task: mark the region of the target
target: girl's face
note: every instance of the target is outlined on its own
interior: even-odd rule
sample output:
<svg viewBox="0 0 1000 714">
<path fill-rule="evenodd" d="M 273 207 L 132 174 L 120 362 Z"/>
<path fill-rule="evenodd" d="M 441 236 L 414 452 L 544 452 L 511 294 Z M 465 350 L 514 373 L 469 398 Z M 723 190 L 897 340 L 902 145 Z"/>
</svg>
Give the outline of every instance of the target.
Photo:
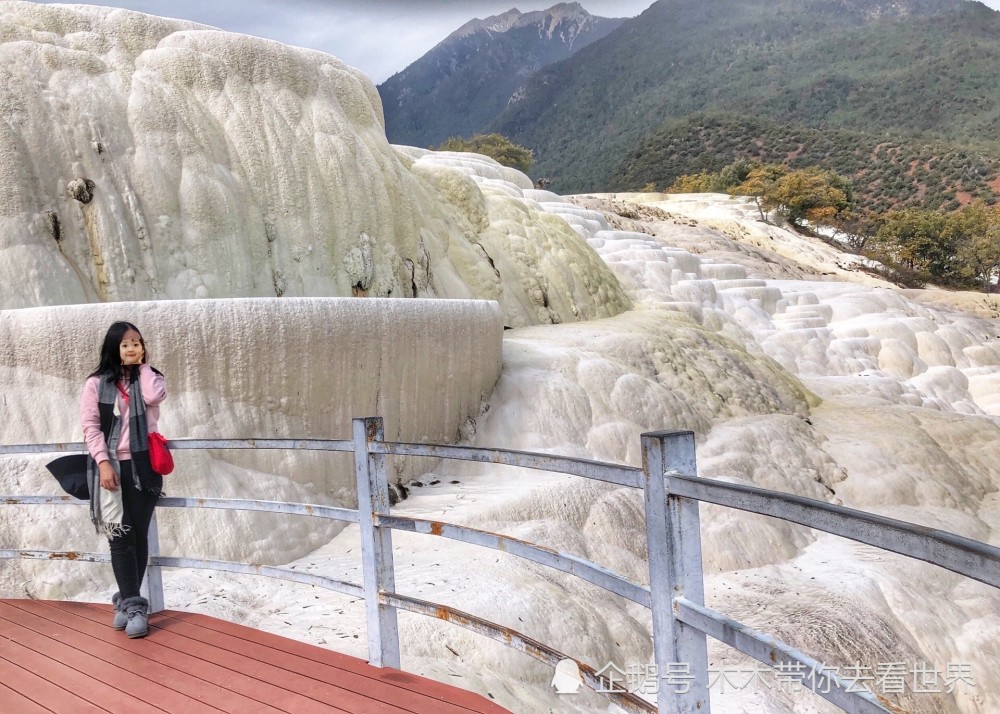
<svg viewBox="0 0 1000 714">
<path fill-rule="evenodd" d="M 135 330 L 129 329 L 125 333 L 120 344 L 120 354 L 123 365 L 137 365 L 142 363 L 144 352 L 139 333 Z"/>
</svg>

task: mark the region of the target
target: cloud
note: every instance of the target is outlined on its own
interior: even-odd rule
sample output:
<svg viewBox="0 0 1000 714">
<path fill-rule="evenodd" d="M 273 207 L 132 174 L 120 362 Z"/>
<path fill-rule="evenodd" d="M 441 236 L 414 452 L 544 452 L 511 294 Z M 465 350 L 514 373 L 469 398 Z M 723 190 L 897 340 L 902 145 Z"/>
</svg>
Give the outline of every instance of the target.
<svg viewBox="0 0 1000 714">
<path fill-rule="evenodd" d="M 102 4 L 163 16 L 185 19 L 231 31 L 273 39 L 288 44 L 320 50 L 364 71 L 377 83 L 409 65 L 467 21 L 505 12 L 515 6 L 523 12 L 544 9 L 555 4 L 555 0 L 313 0 L 285 0 L 280 3 L 257 0 L 114 0 Z M 591 13 L 606 16 L 636 15 L 653 0 L 598 0 L 582 3 Z"/>
<path fill-rule="evenodd" d="M 484 18 L 516 7 L 523 12 L 545 9 L 556 4 L 556 0 L 287 0 L 280 3 L 264 0 L 112 0 L 103 4 L 164 16 L 186 19 L 231 31 L 258 36 L 326 52 L 363 71 L 377 84 L 408 66 L 459 27 L 475 17 Z M 593 14 L 608 17 L 636 16 L 651 4 L 653 0 L 580 0 L 582 6 Z M 1000 10 L 1000 0 L 990 0 L 985 4 Z"/>
</svg>

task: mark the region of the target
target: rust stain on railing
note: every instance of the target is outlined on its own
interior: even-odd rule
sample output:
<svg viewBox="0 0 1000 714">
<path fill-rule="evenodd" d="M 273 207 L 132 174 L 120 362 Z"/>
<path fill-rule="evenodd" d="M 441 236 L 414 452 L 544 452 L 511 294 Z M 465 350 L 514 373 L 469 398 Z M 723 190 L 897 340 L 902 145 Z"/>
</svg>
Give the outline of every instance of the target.
<svg viewBox="0 0 1000 714">
<path fill-rule="evenodd" d="M 604 688 L 606 683 L 591 666 L 556 650 L 513 629 L 449 607 L 391 593 L 379 592 L 380 602 L 402 609 L 432 616 L 440 620 L 464 627 L 526 654 L 540 662 L 553 666 L 565 659 L 575 662 L 586 685 L 600 693 L 630 714 L 648 714 L 656 712 L 656 707 L 630 692 Z"/>
<path fill-rule="evenodd" d="M 904 709 L 895 704 L 882 695 L 874 691 L 874 693 L 880 704 L 895 714 L 909 714 L 909 710 Z"/>
<path fill-rule="evenodd" d="M 4 505 L 38 505 L 37 501 L 29 500 L 37 497 L 29 496 L 23 497 L 5 497 L 0 502 Z M 86 502 L 68 495 L 57 496 L 48 496 L 40 497 L 46 499 L 48 503 L 55 502 L 78 502 L 82 503 Z"/>
<path fill-rule="evenodd" d="M 65 560 L 74 561 L 78 559 L 78 553 L 70 551 L 71 552 L 53 552 L 48 555 L 48 558 L 52 560 Z"/>
</svg>

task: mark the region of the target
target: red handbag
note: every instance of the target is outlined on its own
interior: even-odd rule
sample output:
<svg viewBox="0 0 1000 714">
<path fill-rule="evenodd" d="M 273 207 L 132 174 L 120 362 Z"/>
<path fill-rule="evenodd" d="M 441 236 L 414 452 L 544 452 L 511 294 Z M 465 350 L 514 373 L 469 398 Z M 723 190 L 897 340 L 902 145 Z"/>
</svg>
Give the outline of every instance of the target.
<svg viewBox="0 0 1000 714">
<path fill-rule="evenodd" d="M 168 447 L 167 440 L 159 433 L 153 432 L 148 434 L 148 450 L 151 468 L 156 473 L 160 475 L 167 475 L 171 473 L 174 467 L 173 459 Z"/>
</svg>

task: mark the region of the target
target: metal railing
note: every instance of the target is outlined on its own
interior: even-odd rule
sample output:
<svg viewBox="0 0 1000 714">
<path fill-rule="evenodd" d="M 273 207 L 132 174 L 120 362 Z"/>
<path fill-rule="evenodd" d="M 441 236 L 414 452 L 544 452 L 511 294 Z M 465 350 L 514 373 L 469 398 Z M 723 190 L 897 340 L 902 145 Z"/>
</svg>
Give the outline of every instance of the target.
<svg viewBox="0 0 1000 714">
<path fill-rule="evenodd" d="M 355 583 L 287 568 L 160 555 L 155 516 L 150 529 L 150 561 L 146 584 L 152 611 L 164 609 L 161 567 L 201 568 L 271 577 L 318 586 L 365 600 L 369 662 L 375 666 L 400 667 L 397 610 L 405 610 L 451 622 L 509 646 L 553 667 L 564 659 L 575 660 L 585 684 L 628 712 L 707 714 L 710 710 L 707 635 L 769 666 L 848 712 L 892 712 L 892 705 L 874 693 L 853 688 L 838 672 L 788 645 L 705 607 L 698 503 L 702 501 L 786 520 L 927 562 L 1000 588 L 1000 549 L 961 536 L 802 497 L 697 477 L 694 434 L 689 431 L 662 431 L 641 435 L 643 468 L 513 450 L 385 441 L 381 417 L 354 419 L 352 440 L 290 439 L 172 440 L 172 449 L 289 449 L 354 452 L 359 509 L 349 509 L 309 504 L 229 499 L 163 497 L 157 505 L 298 514 L 360 524 L 363 582 Z M 448 606 L 396 593 L 391 539 L 393 529 L 428 534 L 497 550 L 570 574 L 651 609 L 655 669 L 673 688 L 660 686 L 656 706 L 602 677 L 600 671 L 520 632 Z M 449 523 L 391 515 L 386 459 L 390 456 L 429 457 L 500 464 L 569 474 L 643 490 L 650 587 L 637 583 L 591 561 L 507 536 Z M 0 549 L 0 558 L 62 559 L 107 563 L 108 554 Z M 83 443 L 0 446 L 0 455 L 84 451 Z M 83 504 L 68 496 L 0 496 L 0 504 Z"/>
</svg>

